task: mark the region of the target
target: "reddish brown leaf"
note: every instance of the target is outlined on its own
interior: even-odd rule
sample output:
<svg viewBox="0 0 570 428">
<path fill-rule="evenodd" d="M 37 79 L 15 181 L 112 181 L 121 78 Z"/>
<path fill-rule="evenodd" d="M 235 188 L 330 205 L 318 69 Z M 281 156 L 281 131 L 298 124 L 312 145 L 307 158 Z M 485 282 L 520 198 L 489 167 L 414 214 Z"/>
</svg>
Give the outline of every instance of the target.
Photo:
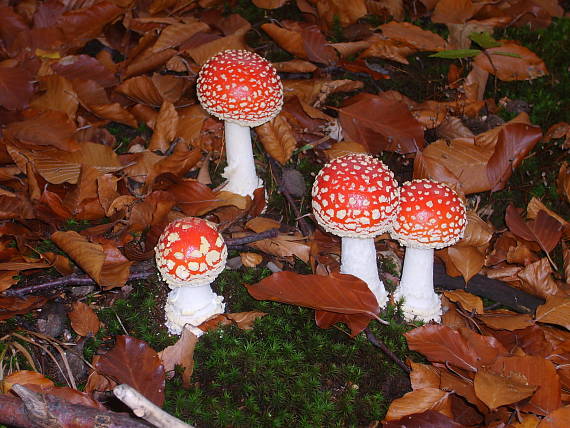
<svg viewBox="0 0 570 428">
<path fill-rule="evenodd" d="M 570 419 L 570 406 L 566 406 L 555 410 L 547 415 L 538 425 L 537 428 L 558 428 L 562 427 L 566 425 Z"/>
<path fill-rule="evenodd" d="M 285 271 L 276 273 L 253 285 L 247 285 L 248 292 L 257 300 L 270 300 L 344 314 L 356 314 L 365 315 L 370 319 L 375 318 L 379 311 L 378 303 L 364 281 L 350 275 L 332 274 L 328 276 L 312 275 L 302 275 L 292 272 Z"/>
<path fill-rule="evenodd" d="M 321 310 L 315 310 L 315 322 L 317 326 L 323 329 L 327 329 L 338 323 L 345 323 L 351 330 L 350 336 L 354 337 L 363 331 L 370 323 L 370 316 L 363 314 L 346 314 L 334 312 L 330 312 Z"/>
<path fill-rule="evenodd" d="M 256 311 L 251 311 L 247 312 L 231 313 L 224 314 L 227 318 L 234 322 L 237 327 L 243 330 L 249 330 L 253 329 L 253 323 L 258 319 L 264 317 L 267 313 Z"/>
<path fill-rule="evenodd" d="M 462 24 L 472 17 L 476 10 L 471 0 L 440 0 L 436 5 L 431 18 L 432 22 L 450 24 Z"/>
<path fill-rule="evenodd" d="M 109 351 L 99 356 L 98 360 L 94 364 L 95 368 L 99 374 L 111 377 L 118 382 L 128 384 L 134 388 L 148 399 L 160 407 L 164 403 L 165 370 L 157 353 L 144 342 L 129 336 L 117 336 L 116 345 Z"/>
<path fill-rule="evenodd" d="M 392 402 L 385 417 L 386 421 L 392 421 L 412 414 L 419 413 L 429 410 L 434 410 L 452 418 L 451 404 L 449 400 L 449 393 L 436 388 L 423 388 L 406 393 L 403 397 L 397 399 Z"/>
<path fill-rule="evenodd" d="M 76 130 L 75 126 L 65 113 L 51 111 L 19 122 L 13 122 L 7 126 L 6 132 L 13 137 L 25 143 L 43 146 L 52 146 L 65 151 L 70 151 L 77 150 L 79 147 L 73 137 Z"/>
<path fill-rule="evenodd" d="M 501 80 L 505 81 L 520 80 L 528 80 L 541 77 L 548 73 L 545 64 L 538 56 L 528 49 L 512 41 L 508 41 L 503 40 L 501 46 L 492 48 L 486 49 L 484 54 L 477 55 L 475 58 L 475 64 L 479 67 L 488 72 L 495 75 Z"/>
<path fill-rule="evenodd" d="M 497 191 L 503 189 L 515 168 L 517 168 L 522 161 L 534 147 L 541 138 L 542 134 L 540 127 L 522 123 L 510 123 L 503 126 L 499 132 L 497 144 L 495 146 L 494 151 L 487 164 L 487 175 L 493 191 Z"/>
<path fill-rule="evenodd" d="M 520 406 L 521 410 L 534 413 L 545 416 L 560 407 L 561 401 L 560 380 L 553 363 L 541 357 L 531 356 L 499 356 L 495 362 L 490 368 L 493 372 L 505 376 L 509 376 L 515 373 L 522 375 L 530 385 L 535 385 L 539 387 L 528 403 Z"/>
<path fill-rule="evenodd" d="M 70 55 L 63 58 L 51 66 L 54 71 L 61 76 L 69 80 L 79 79 L 84 80 L 93 80 L 103 87 L 109 87 L 117 83 L 117 80 L 113 73 L 109 70 L 95 58 L 87 55 Z"/>
<path fill-rule="evenodd" d="M 400 153 L 414 153 L 422 149 L 424 145 L 423 129 L 413 117 L 405 104 L 399 101 L 369 94 L 362 93 L 350 99 L 350 105 L 339 109 L 339 119 L 344 132 L 350 140 L 363 144 L 373 153 L 379 153 L 383 151 L 394 151 Z"/>
<path fill-rule="evenodd" d="M 530 314 L 520 314 L 502 309 L 492 311 L 488 311 L 484 314 L 476 316 L 486 325 L 494 329 L 502 329 L 511 331 L 516 330 L 524 329 L 533 325 L 533 322 Z"/>
<path fill-rule="evenodd" d="M 198 339 L 188 328 L 185 328 L 179 340 L 173 345 L 169 346 L 158 354 L 161 359 L 165 372 L 169 375 L 174 375 L 174 370 L 177 365 L 183 368 L 182 380 L 185 387 L 189 387 L 194 365 L 193 355 Z"/>
<path fill-rule="evenodd" d="M 382 423 L 382 428 L 465 428 L 465 426 L 455 421 L 449 417 L 437 411 L 431 410 L 417 413 L 394 420 Z"/>
<path fill-rule="evenodd" d="M 272 120 L 262 125 L 255 128 L 256 133 L 260 139 L 266 152 L 277 161 L 283 165 L 290 159 L 296 147 L 297 143 L 293 129 L 287 120 L 283 115 L 279 115 Z"/>
<path fill-rule="evenodd" d="M 266 32 L 279 46 L 296 57 L 303 59 L 308 59 L 307 54 L 302 37 L 300 33 L 286 28 L 281 27 L 273 23 L 266 23 L 261 25 L 262 30 Z"/>
<path fill-rule="evenodd" d="M 439 325 L 426 325 L 405 333 L 409 348 L 423 354 L 431 361 L 446 363 L 471 371 L 476 372 L 478 368 L 493 361 L 497 356 L 507 352 L 497 340 L 491 337 L 483 336 L 474 333 L 471 335 L 466 336 L 457 331 L 445 326 Z"/>
<path fill-rule="evenodd" d="M 386 24 L 381 25 L 382 33 L 387 37 L 391 39 L 400 41 L 411 45 L 419 50 L 426 51 L 438 51 L 446 48 L 447 44 L 443 38 L 436 34 L 430 31 L 424 30 L 419 27 L 407 22 L 397 22 L 393 21 Z"/>
<path fill-rule="evenodd" d="M 30 296 L 25 298 L 11 297 L 4 297 L 0 296 L 0 320 L 6 320 L 16 315 L 25 314 L 44 305 L 44 304 L 48 299 L 42 296 Z"/>
<path fill-rule="evenodd" d="M 524 377 L 518 376 L 504 376 L 491 373 L 485 370 L 480 370 L 475 374 L 474 383 L 474 388 L 478 398 L 482 400 L 492 411 L 501 406 L 515 403 L 531 396 L 538 387 L 526 384 Z"/>
<path fill-rule="evenodd" d="M 33 87 L 32 78 L 29 72 L 21 67 L 15 67 L 11 68 L 7 67 L 0 67 L 0 105 L 9 110 L 15 110 L 27 107 L 33 92 Z"/>
<path fill-rule="evenodd" d="M 337 61 L 337 55 L 335 50 L 328 43 L 326 39 L 320 30 L 315 24 L 302 29 L 301 35 L 305 51 L 309 60 L 314 62 L 328 65 L 333 64 Z"/>
<path fill-rule="evenodd" d="M 541 322 L 559 325 L 564 327 L 570 331 L 570 297 L 548 296 L 544 305 L 541 305 L 537 308 L 536 313 L 535 320 Z"/>
<path fill-rule="evenodd" d="M 456 303 L 459 303 L 463 309 L 469 312 L 474 312 L 482 315 L 484 311 L 483 306 L 483 302 L 481 298 L 463 290 L 453 290 L 451 291 L 444 291 L 444 295 L 450 300 Z"/>
<path fill-rule="evenodd" d="M 95 312 L 89 306 L 82 302 L 78 301 L 73 303 L 72 309 L 68 314 L 73 330 L 80 336 L 95 335 L 98 331 L 100 327 L 100 322 Z"/>
<path fill-rule="evenodd" d="M 411 368 L 410 379 L 412 389 L 414 390 L 426 388 L 440 388 L 440 370 L 432 365 L 416 363 L 412 361 L 407 361 Z"/>
<path fill-rule="evenodd" d="M 558 243 L 562 235 L 562 230 L 563 226 L 555 219 L 544 211 L 539 212 L 535 221 L 525 222 L 521 217 L 517 208 L 510 204 L 506 210 L 505 221 L 510 230 L 516 235 L 526 240 L 537 242 L 545 252 L 549 253 Z"/>
</svg>

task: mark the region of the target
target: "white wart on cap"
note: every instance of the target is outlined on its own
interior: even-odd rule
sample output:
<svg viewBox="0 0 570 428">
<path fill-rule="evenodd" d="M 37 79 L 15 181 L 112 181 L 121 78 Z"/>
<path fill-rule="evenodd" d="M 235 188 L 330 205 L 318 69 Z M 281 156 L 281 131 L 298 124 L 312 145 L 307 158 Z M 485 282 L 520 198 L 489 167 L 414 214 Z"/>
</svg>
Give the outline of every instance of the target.
<svg viewBox="0 0 570 428">
<path fill-rule="evenodd" d="M 417 248 L 429 248 L 440 249 L 454 244 L 463 237 L 466 225 L 466 213 L 464 204 L 455 192 L 445 184 L 425 179 L 418 179 L 403 184 L 400 190 L 400 202 L 397 211 L 391 236 L 399 241 L 403 246 Z"/>
<path fill-rule="evenodd" d="M 312 205 L 315 218 L 322 227 L 329 232 L 341 237 L 368 238 L 376 236 L 383 233 L 391 228 L 391 224 L 395 216 L 398 202 L 398 186 L 393 174 L 382 161 L 368 154 L 353 153 L 335 159 L 330 162 L 320 171 L 315 180 L 312 190 Z"/>
<path fill-rule="evenodd" d="M 206 111 L 222 120 L 233 122 L 243 126 L 253 127 L 258 126 L 274 118 L 280 112 L 283 102 L 283 87 L 276 70 L 270 62 L 255 53 L 244 50 L 226 50 L 209 59 L 202 67 L 197 82 L 197 96 L 202 106 Z"/>
</svg>

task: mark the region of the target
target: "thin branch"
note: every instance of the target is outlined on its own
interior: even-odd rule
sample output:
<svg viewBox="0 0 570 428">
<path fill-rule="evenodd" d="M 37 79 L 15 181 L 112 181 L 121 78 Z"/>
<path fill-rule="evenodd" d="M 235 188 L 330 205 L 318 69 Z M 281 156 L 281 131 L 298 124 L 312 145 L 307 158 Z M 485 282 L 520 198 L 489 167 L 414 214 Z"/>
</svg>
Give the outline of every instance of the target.
<svg viewBox="0 0 570 428">
<path fill-rule="evenodd" d="M 262 232 L 248 235 L 243 237 L 226 239 L 225 241 L 228 248 L 233 249 L 233 248 L 248 244 L 265 239 L 274 238 L 278 236 L 279 230 L 275 228 Z"/>
<path fill-rule="evenodd" d="M 377 347 L 394 362 L 405 372 L 408 374 L 411 372 L 408 366 L 392 351 L 381 341 L 373 334 L 369 328 L 367 328 L 364 330 L 368 339 L 373 345 Z"/>
</svg>

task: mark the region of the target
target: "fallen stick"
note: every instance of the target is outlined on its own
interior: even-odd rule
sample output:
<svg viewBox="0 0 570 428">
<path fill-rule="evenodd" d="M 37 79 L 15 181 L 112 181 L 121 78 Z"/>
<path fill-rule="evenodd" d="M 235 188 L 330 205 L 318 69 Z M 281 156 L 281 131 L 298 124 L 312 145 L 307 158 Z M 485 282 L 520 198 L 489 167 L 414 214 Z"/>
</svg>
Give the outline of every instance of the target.
<svg viewBox="0 0 570 428">
<path fill-rule="evenodd" d="M 14 384 L 11 389 L 21 398 L 14 397 L 7 394 L 0 394 L 0 423 L 15 427 L 25 428 L 49 427 L 54 428 L 71 426 L 85 428 L 103 427 L 108 428 L 147 428 L 151 426 L 145 422 L 139 421 L 125 413 L 119 413 L 67 402 L 50 394 L 41 394 L 30 390 L 22 385 Z"/>
<path fill-rule="evenodd" d="M 131 408 L 134 414 L 159 428 L 194 428 L 194 427 L 185 423 L 164 411 L 149 400 L 132 387 L 126 384 L 122 384 L 117 386 L 113 389 L 113 393 L 126 405 Z"/>
<path fill-rule="evenodd" d="M 365 328 L 364 331 L 368 339 L 373 345 L 377 347 L 394 362 L 406 373 L 409 374 L 410 372 L 410 368 L 391 350 L 380 340 L 373 334 L 369 328 Z"/>
<path fill-rule="evenodd" d="M 517 312 L 524 313 L 531 313 L 535 311 L 538 306 L 544 304 L 544 300 L 508 285 L 501 281 L 489 278 L 483 275 L 477 274 L 466 283 L 462 277 L 451 277 L 446 273 L 444 265 L 440 263 L 434 263 L 434 283 L 435 287 L 447 290 L 454 290 L 459 289 L 464 290 L 472 294 L 490 299 Z"/>
</svg>

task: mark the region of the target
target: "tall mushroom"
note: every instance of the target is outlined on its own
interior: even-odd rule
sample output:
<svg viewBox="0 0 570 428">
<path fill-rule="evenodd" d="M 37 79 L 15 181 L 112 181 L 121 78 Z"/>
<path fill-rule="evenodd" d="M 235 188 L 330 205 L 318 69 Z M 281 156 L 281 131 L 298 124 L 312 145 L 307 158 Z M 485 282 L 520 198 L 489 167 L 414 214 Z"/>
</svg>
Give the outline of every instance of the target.
<svg viewBox="0 0 570 428">
<path fill-rule="evenodd" d="M 396 300 L 404 297 L 403 310 L 406 319 L 411 320 L 415 318 L 426 322 L 432 320 L 439 322 L 441 315 L 441 302 L 434 290 L 433 275 L 434 249 L 439 249 L 452 245 L 462 238 L 466 225 L 466 213 L 464 204 L 454 191 L 445 184 L 424 179 L 404 183 L 400 190 L 400 200 L 391 236 L 398 240 L 406 249 L 404 264 L 400 284 L 394 294 Z"/>
<path fill-rule="evenodd" d="M 203 331 L 197 328 L 201 323 L 213 316 L 224 312 L 225 306 L 222 297 L 215 294 L 211 289 L 210 285 L 225 267 L 227 255 L 227 248 L 221 235 L 212 223 L 200 218 L 186 217 L 171 222 L 164 230 L 155 249 L 155 258 L 158 269 L 163 279 L 172 290 L 168 296 L 165 309 L 166 315 L 166 325 L 171 334 L 180 334 L 186 324 L 198 337 Z"/>
<path fill-rule="evenodd" d="M 203 108 L 209 113 L 224 121 L 227 165 L 222 175 L 228 180 L 223 189 L 240 195 L 253 197 L 254 191 L 263 186 L 263 182 L 256 173 L 251 141 L 250 128 L 258 126 L 272 119 L 280 112 L 283 102 L 283 87 L 276 70 L 270 62 L 255 53 L 244 50 L 226 50 L 209 59 L 200 70 L 197 82 L 197 96 Z"/>
<path fill-rule="evenodd" d="M 384 306 L 387 300 L 387 294 L 378 273 L 376 252 L 374 237 L 386 232 L 391 226 L 398 202 L 398 186 L 393 174 L 382 161 L 370 155 L 353 153 L 337 158 L 325 165 L 318 174 L 312 187 L 312 207 L 317 222 L 327 231 L 342 238 L 341 261 L 341 272 L 354 275 L 365 281 L 375 296 L 380 307 Z"/>
</svg>

